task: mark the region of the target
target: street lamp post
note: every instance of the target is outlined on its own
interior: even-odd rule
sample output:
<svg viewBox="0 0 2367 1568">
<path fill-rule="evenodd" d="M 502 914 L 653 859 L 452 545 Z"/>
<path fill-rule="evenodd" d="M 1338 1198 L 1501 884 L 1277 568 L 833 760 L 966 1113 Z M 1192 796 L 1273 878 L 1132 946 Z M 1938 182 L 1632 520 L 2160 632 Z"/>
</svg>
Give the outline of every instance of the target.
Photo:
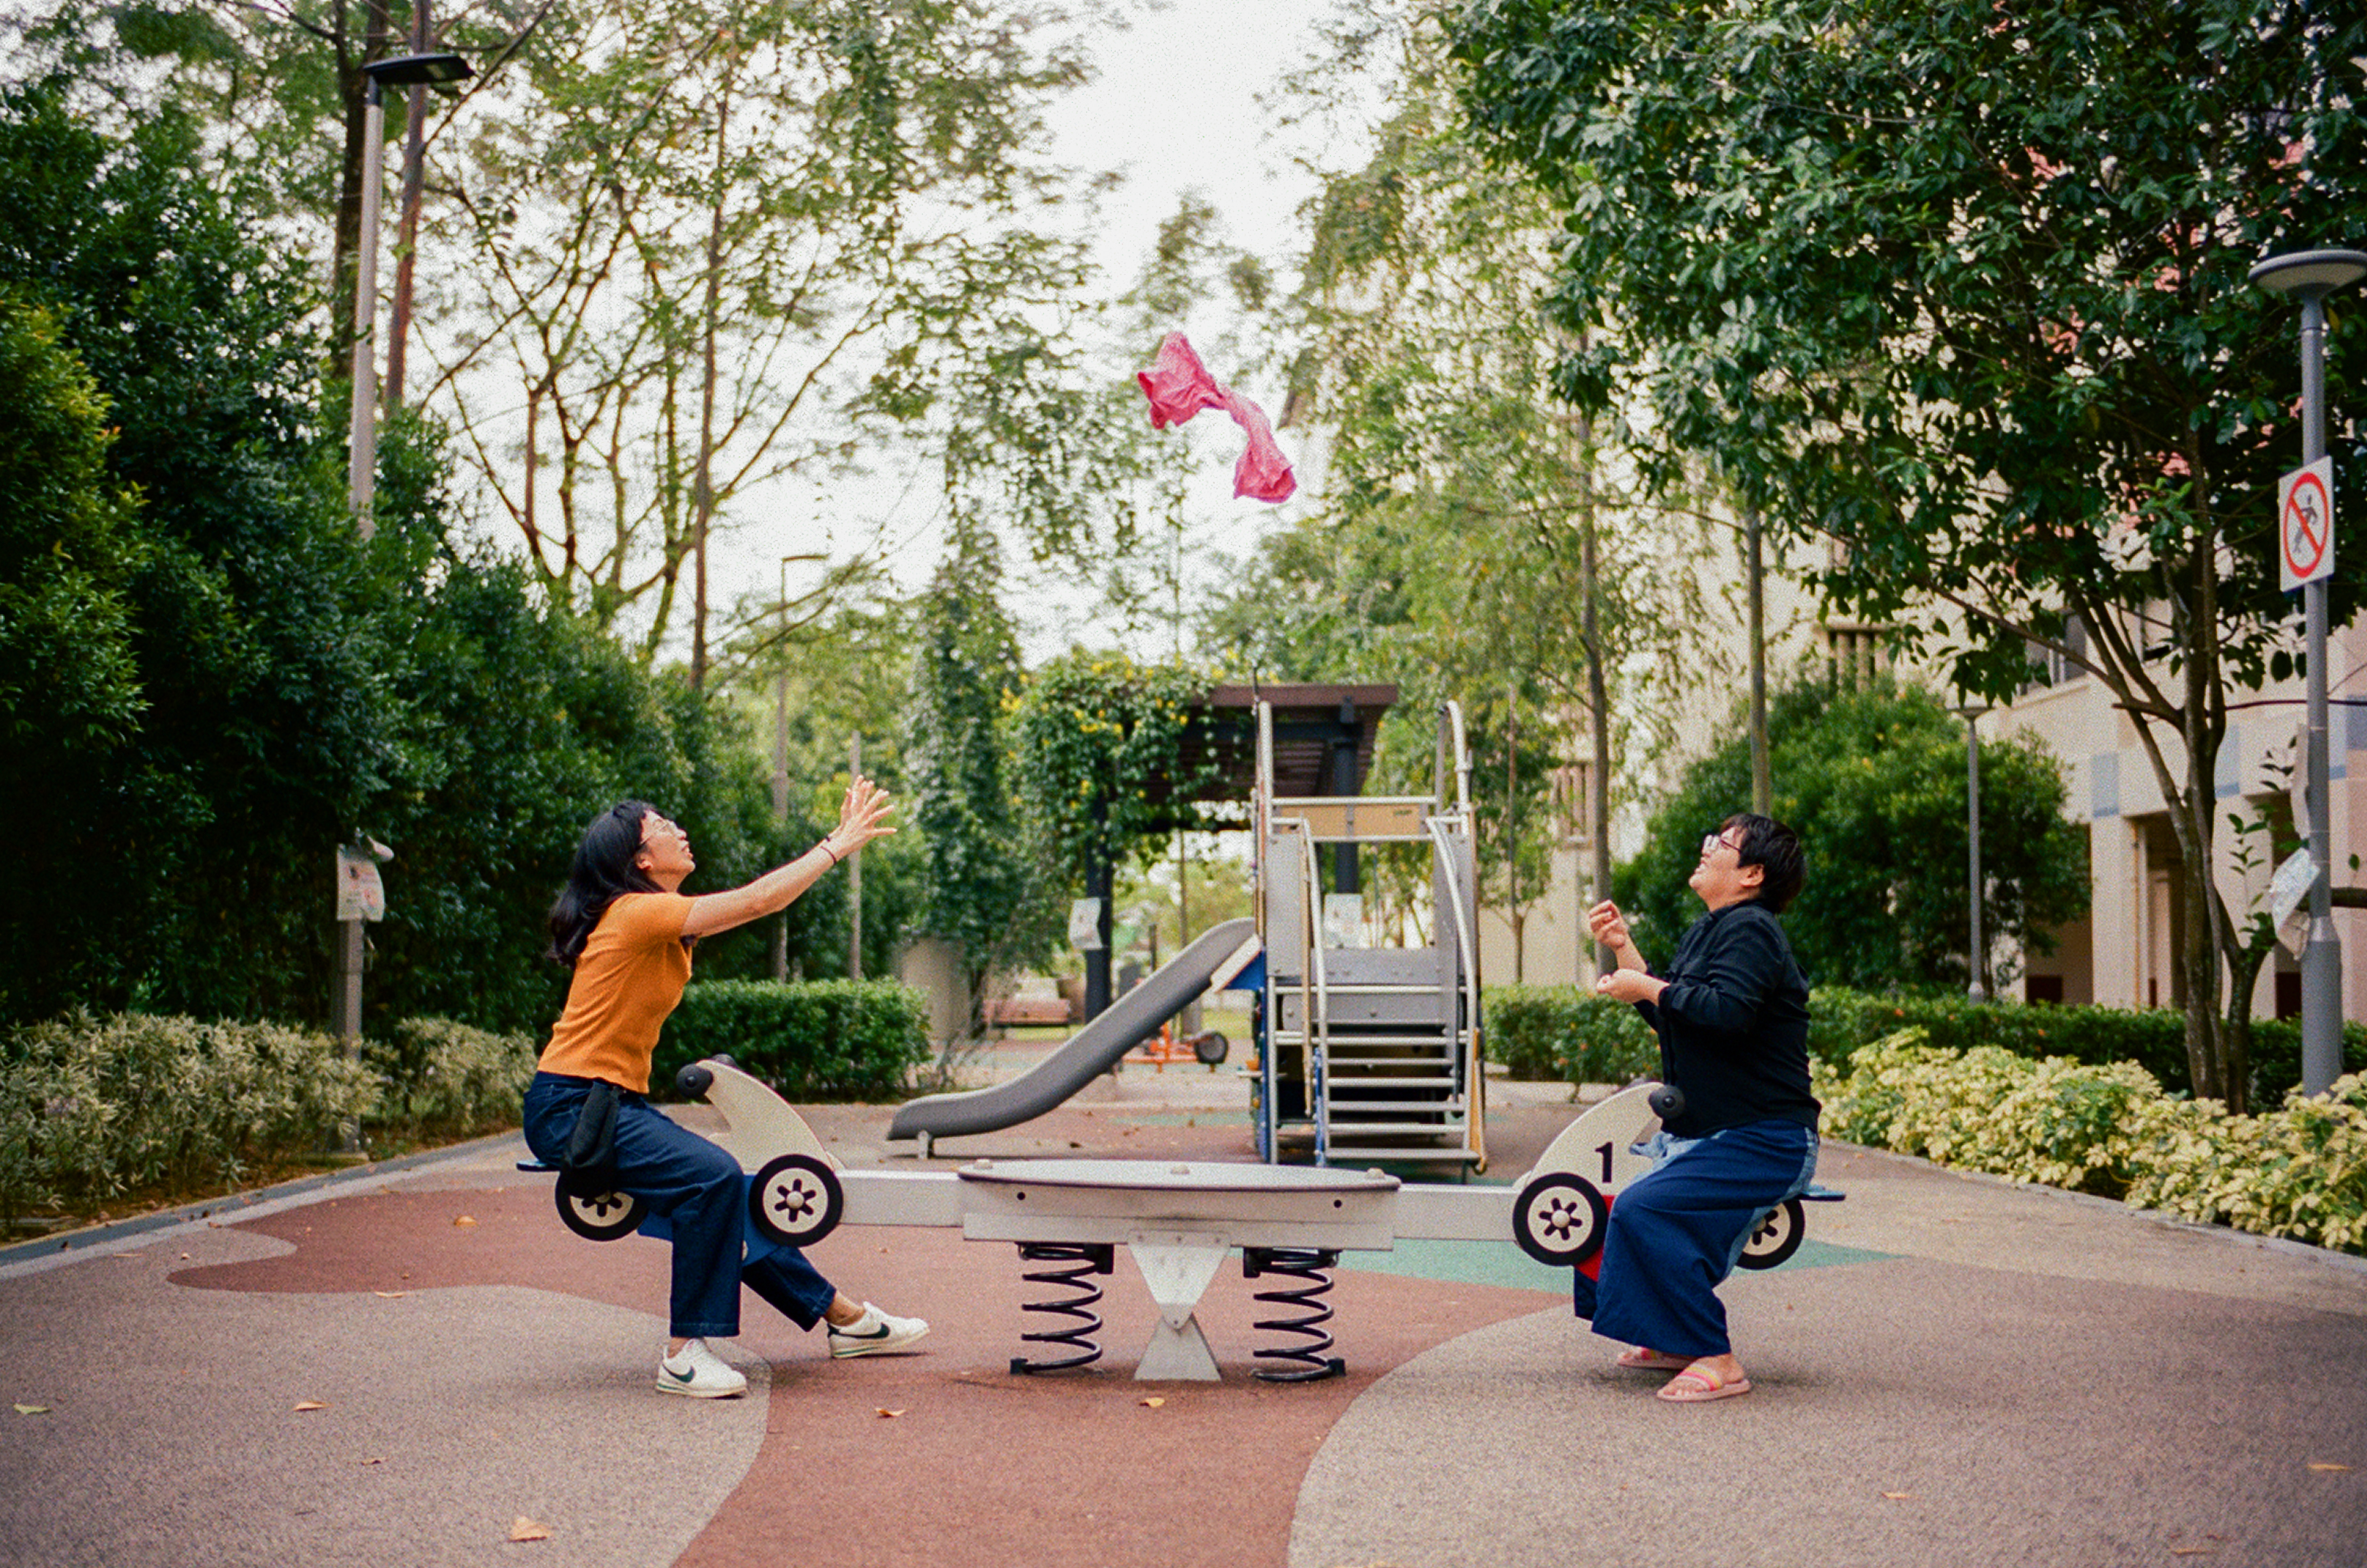
<svg viewBox="0 0 2367 1568">
<path fill-rule="evenodd" d="M 1955 709 L 1967 724 L 1969 934 L 1968 959 L 1970 974 L 1967 994 L 1972 1004 L 1981 1005 L 1989 999 L 1984 981 L 1986 945 L 1983 914 L 1983 875 L 1981 861 L 1979 801 L 1980 755 L 1977 720 L 1990 710 L 1985 706 L 1967 705 Z"/>
<path fill-rule="evenodd" d="M 2302 957 L 2303 1091 L 2314 1095 L 2326 1091 L 2341 1068 L 2341 969 L 2331 914 L 2329 766 L 2326 650 L 2327 634 L 2327 581 L 2322 575 L 2305 583 L 2307 729 L 2306 781 L 2312 870 L 2307 942 Z M 2324 299 L 2367 276 L 2367 252 L 2323 248 L 2265 259 L 2250 269 L 2249 280 L 2269 292 L 2296 297 L 2302 303 L 2303 462 L 2305 467 L 2325 457 Z"/>
<path fill-rule="evenodd" d="M 379 233 L 383 178 L 384 115 L 382 95 L 385 88 L 435 85 L 466 79 L 474 73 L 460 55 L 445 53 L 405 56 L 367 63 L 361 68 L 367 83 L 351 382 L 351 422 L 349 433 L 349 494 L 361 537 L 366 541 L 375 534 L 371 510 L 374 487 L 376 400 L 375 322 Z"/>
</svg>

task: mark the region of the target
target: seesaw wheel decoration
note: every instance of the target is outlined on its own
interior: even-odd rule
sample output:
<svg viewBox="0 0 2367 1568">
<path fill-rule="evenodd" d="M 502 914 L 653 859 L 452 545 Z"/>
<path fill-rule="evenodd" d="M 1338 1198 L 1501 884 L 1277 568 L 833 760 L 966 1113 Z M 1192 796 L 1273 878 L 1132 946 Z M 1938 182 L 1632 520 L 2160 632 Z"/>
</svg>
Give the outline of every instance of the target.
<svg viewBox="0 0 2367 1568">
<path fill-rule="evenodd" d="M 684 1066 L 677 1073 L 675 1081 L 678 1093 L 685 1100 L 701 1100 L 705 1099 L 714 1081 L 713 1071 L 705 1062 L 693 1062 Z"/>
<path fill-rule="evenodd" d="M 571 1190 L 571 1184 L 563 1178 L 555 1184 L 555 1203 L 563 1224 L 584 1239 L 604 1242 L 620 1238 L 637 1230 L 650 1211 L 643 1200 L 632 1194 L 611 1190 L 587 1193 Z"/>
<path fill-rule="evenodd" d="M 1577 1267 L 1599 1251 L 1609 1206 L 1600 1190 L 1585 1178 L 1561 1171 L 1539 1177 L 1522 1188 L 1514 1211 L 1514 1239 L 1525 1253 L 1550 1267 Z"/>
<path fill-rule="evenodd" d="M 1191 1041 L 1195 1058 L 1201 1064 L 1213 1066 L 1221 1064 L 1226 1060 L 1229 1051 L 1229 1039 L 1219 1031 L 1209 1030 L 1192 1036 Z"/>
<path fill-rule="evenodd" d="M 836 1227 L 844 1209 L 844 1190 L 833 1171 L 822 1161 L 808 1155 L 792 1153 L 779 1156 L 764 1164 L 749 1185 L 751 1222 L 768 1238 L 782 1245 L 803 1247 L 820 1241 Z"/>
<path fill-rule="evenodd" d="M 1786 1261 L 1797 1251 L 1805 1236 L 1805 1213 L 1800 1199 L 1789 1199 L 1762 1217 L 1738 1259 L 1738 1267 L 1758 1269 L 1772 1269 Z"/>
</svg>

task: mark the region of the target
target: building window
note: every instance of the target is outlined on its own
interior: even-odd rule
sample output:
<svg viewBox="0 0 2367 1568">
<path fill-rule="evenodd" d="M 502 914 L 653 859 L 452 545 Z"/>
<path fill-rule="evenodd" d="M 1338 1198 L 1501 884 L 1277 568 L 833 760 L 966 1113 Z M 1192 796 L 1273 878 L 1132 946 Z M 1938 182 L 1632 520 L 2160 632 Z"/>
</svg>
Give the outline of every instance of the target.
<svg viewBox="0 0 2367 1568">
<path fill-rule="evenodd" d="M 1883 645 L 1882 628 L 1864 625 L 1828 624 L 1823 628 L 1831 675 L 1835 683 L 1855 689 L 1864 687 L 1876 676 L 1888 669 L 1889 662 Z"/>
<path fill-rule="evenodd" d="M 2053 648 L 2031 643 L 2028 649 L 2031 660 L 2030 678 L 2022 690 L 2057 687 L 2082 678 L 2089 672 L 2085 665 L 2078 660 L 2087 657 L 2089 639 L 2084 620 L 2075 614 L 2067 616 L 2060 640 L 2075 658 Z"/>
<path fill-rule="evenodd" d="M 1591 844 L 1593 835 L 1591 810 L 1592 795 L 1592 761 L 1569 762 L 1557 769 L 1552 776 L 1553 802 L 1564 841 L 1578 844 Z"/>
</svg>

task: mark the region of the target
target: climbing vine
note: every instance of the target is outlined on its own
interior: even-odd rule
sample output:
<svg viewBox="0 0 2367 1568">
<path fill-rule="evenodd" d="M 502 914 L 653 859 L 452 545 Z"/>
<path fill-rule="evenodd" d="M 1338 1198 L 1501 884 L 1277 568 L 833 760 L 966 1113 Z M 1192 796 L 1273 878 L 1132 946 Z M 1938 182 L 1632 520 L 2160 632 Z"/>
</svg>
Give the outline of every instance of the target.
<svg viewBox="0 0 2367 1568">
<path fill-rule="evenodd" d="M 1153 847 L 1192 818 L 1189 803 L 1224 773 L 1224 736 L 1207 730 L 1206 709 L 1195 707 L 1211 683 L 1206 675 L 1182 665 L 1139 665 L 1122 654 L 1077 651 L 1046 664 L 1009 703 L 1014 788 L 1048 862 L 1062 874 L 1081 880 L 1096 858 L 1114 867 Z"/>
</svg>

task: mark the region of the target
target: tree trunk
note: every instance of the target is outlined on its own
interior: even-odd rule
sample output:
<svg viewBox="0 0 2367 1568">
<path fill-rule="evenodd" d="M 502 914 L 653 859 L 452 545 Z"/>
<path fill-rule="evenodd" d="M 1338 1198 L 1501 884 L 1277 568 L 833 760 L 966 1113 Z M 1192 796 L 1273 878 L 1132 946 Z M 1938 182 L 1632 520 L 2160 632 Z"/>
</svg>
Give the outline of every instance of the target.
<svg viewBox="0 0 2367 1568">
<path fill-rule="evenodd" d="M 1747 505 L 1744 510 L 1748 552 L 1747 566 L 1748 626 L 1750 682 L 1750 735 L 1751 766 L 1752 812 L 1761 816 L 1772 816 L 1772 771 L 1767 719 L 1767 690 L 1765 655 L 1762 537 L 1761 513 L 1755 505 Z"/>
<path fill-rule="evenodd" d="M 402 406 L 407 362 L 407 339 L 413 302 L 417 234 L 424 184 L 424 128 L 426 116 L 427 88 L 414 85 L 408 92 L 395 286 L 391 316 L 383 400 L 390 410 Z M 427 52 L 430 28 L 429 0 L 413 0 L 411 50 L 414 55 Z"/>
<path fill-rule="evenodd" d="M 334 0 L 327 24 L 343 107 L 344 141 L 330 277 L 330 350 L 325 379 L 334 386 L 350 383 L 354 337 L 358 329 L 355 299 L 359 246 L 365 131 L 368 110 L 367 81 L 359 67 L 383 55 L 389 32 L 385 0 L 364 0 L 365 29 L 360 52 L 352 51 L 347 0 Z"/>
<path fill-rule="evenodd" d="M 1610 897 L 1612 865 L 1609 838 L 1609 761 L 1611 750 L 1606 678 L 1597 622 L 1598 563 L 1591 492 L 1581 522 L 1581 562 L 1583 591 L 1582 637 L 1586 654 L 1592 761 L 1589 773 L 1589 805 L 1591 861 L 1591 895 L 1596 902 Z M 1616 959 L 1599 946 L 1596 953 L 1597 977 L 1616 968 Z"/>
</svg>

